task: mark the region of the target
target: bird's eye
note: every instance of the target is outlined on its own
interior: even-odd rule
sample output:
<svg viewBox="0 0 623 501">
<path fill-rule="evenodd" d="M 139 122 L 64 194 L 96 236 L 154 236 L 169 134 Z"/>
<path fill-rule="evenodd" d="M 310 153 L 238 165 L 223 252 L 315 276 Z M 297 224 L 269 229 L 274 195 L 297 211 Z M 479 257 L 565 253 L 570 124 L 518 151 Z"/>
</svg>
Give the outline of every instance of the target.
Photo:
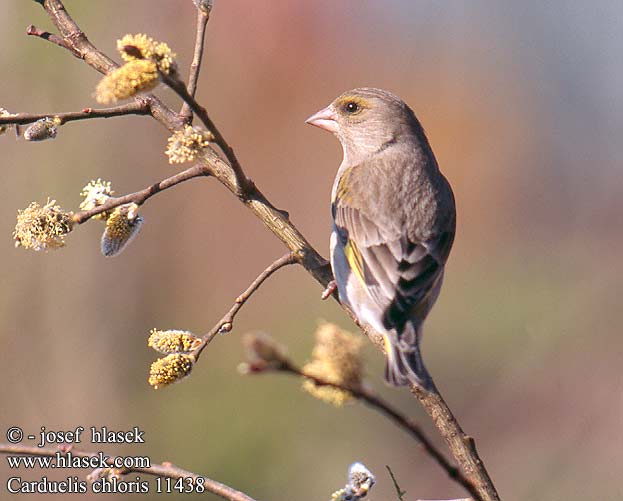
<svg viewBox="0 0 623 501">
<path fill-rule="evenodd" d="M 356 113 L 359 109 L 359 107 L 357 103 L 353 101 L 349 101 L 345 106 L 345 110 L 349 113 L 351 114 Z"/>
</svg>

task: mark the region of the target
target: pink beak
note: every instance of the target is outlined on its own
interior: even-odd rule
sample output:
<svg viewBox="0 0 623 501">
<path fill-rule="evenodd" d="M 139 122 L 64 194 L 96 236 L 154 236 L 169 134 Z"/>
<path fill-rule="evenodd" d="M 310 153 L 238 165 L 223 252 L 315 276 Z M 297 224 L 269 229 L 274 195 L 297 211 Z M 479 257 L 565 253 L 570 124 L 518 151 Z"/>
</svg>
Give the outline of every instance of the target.
<svg viewBox="0 0 623 501">
<path fill-rule="evenodd" d="M 336 121 L 337 116 L 330 105 L 310 117 L 306 121 L 306 123 L 315 126 L 333 133 L 337 132 L 338 125 Z"/>
</svg>

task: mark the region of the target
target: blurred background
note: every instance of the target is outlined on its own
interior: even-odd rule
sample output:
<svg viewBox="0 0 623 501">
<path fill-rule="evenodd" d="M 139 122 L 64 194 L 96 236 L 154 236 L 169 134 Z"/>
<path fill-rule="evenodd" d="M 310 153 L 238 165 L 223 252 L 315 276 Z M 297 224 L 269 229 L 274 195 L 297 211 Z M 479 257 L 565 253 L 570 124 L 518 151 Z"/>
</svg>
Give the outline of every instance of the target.
<svg viewBox="0 0 623 501">
<path fill-rule="evenodd" d="M 613 500 L 622 498 L 623 350 L 620 335 L 623 184 L 619 149 L 623 127 L 623 67 L 621 63 L 623 3 L 616 1 L 439 2 L 435 1 L 215 1 L 206 39 L 207 46 L 198 97 L 234 147 L 247 172 L 276 206 L 287 209 L 295 223 L 323 255 L 328 254 L 330 188 L 342 154 L 336 139 L 304 124 L 304 119 L 348 88 L 365 85 L 386 88 L 405 98 L 423 123 L 442 169 L 454 187 L 458 206 L 458 232 L 442 295 L 426 326 L 423 347 L 430 371 L 466 431 L 475 437 L 482 457 L 504 500 Z M 76 210 L 83 185 L 98 176 L 111 181 L 117 194 L 133 192 L 174 173 L 164 154 L 168 133 L 152 119 L 129 117 L 67 124 L 54 142 L 28 143 L 9 134 L 1 137 L 0 240 L 0 336 L 2 347 L 0 430 L 17 424 L 30 433 L 95 426 L 145 430 L 146 445 L 98 447 L 111 454 L 149 455 L 155 462 L 168 461 L 236 487 L 261 500 L 322 500 L 344 485 L 348 464 L 360 460 L 378 476 L 370 500 L 396 499 L 385 465 L 390 465 L 409 500 L 460 497 L 463 493 L 404 433 L 361 404 L 335 409 L 300 391 L 300 381 L 278 375 L 240 376 L 235 367 L 243 359 L 240 336 L 251 329 L 271 332 L 300 364 L 310 355 L 319 318 L 354 328 L 336 304 L 319 300 L 320 288 L 302 269 L 286 268 L 265 284 L 238 316 L 234 331 L 211 344 L 188 380 L 155 392 L 146 384 L 149 365 L 158 356 L 145 345 L 150 328 L 180 328 L 202 333 L 213 325 L 254 277 L 285 250 L 251 213 L 214 180 L 198 178 L 155 197 L 141 210 L 146 222 L 139 238 L 118 258 L 104 258 L 98 250 L 103 224 L 94 220 L 72 232 L 65 249 L 44 254 L 14 248 L 11 236 L 17 210 L 51 197 L 68 210 Z M 0 28 L 0 106 L 14 112 L 60 112 L 98 106 L 91 95 L 100 76 L 64 50 L 25 34 L 27 24 L 53 29 L 36 2 L 4 0 Z M 123 34 L 144 32 L 173 46 L 186 76 L 194 41 L 195 15 L 192 1 L 83 2 L 67 0 L 66 6 L 95 45 L 119 61 L 114 44 Z M 391 402 L 420 422 L 445 451 L 429 419 L 405 390 L 390 389 L 382 381 L 383 357 L 366 341 L 367 379 Z M 63 478 L 70 473 L 20 471 L 23 479 Z M 170 91 L 156 93 L 177 108 L 179 104 Z M 14 475 L 0 462 L 2 479 Z"/>
</svg>

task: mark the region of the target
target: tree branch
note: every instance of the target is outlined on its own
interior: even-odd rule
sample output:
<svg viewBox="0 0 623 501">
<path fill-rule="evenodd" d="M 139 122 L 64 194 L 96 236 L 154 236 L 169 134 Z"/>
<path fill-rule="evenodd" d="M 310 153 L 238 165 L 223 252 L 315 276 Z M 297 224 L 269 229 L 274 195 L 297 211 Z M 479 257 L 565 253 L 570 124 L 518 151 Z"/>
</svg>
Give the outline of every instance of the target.
<svg viewBox="0 0 623 501">
<path fill-rule="evenodd" d="M 187 89 L 190 96 L 195 97 L 200 69 L 204 50 L 204 42 L 206 29 L 210 14 L 197 6 L 197 10 L 196 37 L 192 62 L 190 66 L 190 70 Z M 190 123 L 192 120 L 192 111 L 188 103 L 184 102 L 180 114 L 186 122 Z"/>
<path fill-rule="evenodd" d="M 324 287 L 333 278 L 328 261 L 319 254 L 304 237 L 295 225 L 290 222 L 288 213 L 273 206 L 258 188 L 254 185 L 251 191 L 244 196 L 239 193 L 237 181 L 230 166 L 226 163 L 211 149 L 207 148 L 203 151 L 201 159 L 209 172 L 253 212 L 272 233 L 283 242 L 290 251 L 296 254 L 299 261 L 310 274 Z"/>
<path fill-rule="evenodd" d="M 53 43 L 70 51 L 74 56 L 78 58 L 82 58 L 80 53 L 71 46 L 64 38 L 46 31 L 40 29 L 31 24 L 27 27 L 26 34 L 29 35 L 36 36 Z"/>
<path fill-rule="evenodd" d="M 385 466 L 388 471 L 393 484 L 396 491 L 396 494 L 399 501 L 405 501 L 404 498 L 405 493 L 406 495 L 406 491 L 402 491 L 394 474 L 389 465 Z"/>
<path fill-rule="evenodd" d="M 44 9 L 60 33 L 65 42 L 62 46 L 84 61 L 98 72 L 105 74 L 118 67 L 116 63 L 93 45 L 67 12 L 61 0 L 36 0 Z M 151 116 L 173 132 L 183 128 L 184 122 L 178 114 L 165 105 L 151 93 L 133 98 L 136 101 L 144 100 L 148 103 Z"/>
<path fill-rule="evenodd" d="M 465 473 L 474 483 L 479 493 L 487 500 L 499 500 L 499 496 L 489 475 L 477 451 L 474 439 L 465 433 L 440 393 L 428 392 L 416 386 L 411 386 L 411 392 L 415 395 L 430 417 Z"/>
<path fill-rule="evenodd" d="M 230 309 L 215 325 L 210 331 L 201 338 L 202 342 L 192 353 L 197 359 L 201 353 L 217 334 L 231 331 L 233 327 L 233 322 L 236 315 L 249 298 L 257 291 L 264 281 L 281 268 L 298 262 L 297 255 L 291 251 L 269 265 L 249 286 L 244 292 L 237 297 L 233 305 Z"/>
<path fill-rule="evenodd" d="M 222 498 L 232 501 L 254 501 L 254 499 L 244 493 L 219 482 L 178 467 L 170 463 L 166 462 L 158 465 L 152 465 L 148 467 L 136 467 L 119 469 L 121 474 L 140 473 L 158 477 L 164 477 L 178 479 L 192 478 L 196 481 L 198 479 L 203 479 L 206 491 L 217 495 Z M 15 445 L 0 443 L 0 453 L 44 457 L 56 457 L 58 453 L 66 454 L 67 450 L 48 448 L 42 448 L 31 446 Z M 98 457 L 98 453 L 79 451 L 72 449 L 70 451 L 72 456 L 81 458 Z M 105 461 L 113 468 L 116 457 L 111 457 Z"/>
<path fill-rule="evenodd" d="M 198 103 L 192 95 L 190 95 L 186 87 L 182 81 L 167 74 L 161 73 L 162 81 L 168 86 L 184 101 L 202 122 L 208 131 L 212 133 L 214 137 L 214 141 L 223 152 L 228 161 L 237 181 L 237 193 L 239 197 L 246 197 L 254 188 L 253 184 L 247 177 L 243 170 L 241 165 L 236 156 L 233 149 L 225 139 L 209 116 L 206 109 Z"/>
<path fill-rule="evenodd" d="M 44 118 L 59 118 L 62 124 L 69 122 L 74 121 L 96 118 L 108 118 L 129 115 L 150 115 L 150 110 L 148 102 L 144 100 L 137 99 L 136 101 L 117 107 L 101 109 L 84 108 L 83 110 L 74 112 L 49 113 L 45 114 L 33 114 L 23 113 L 13 114 L 6 116 L 0 116 L 0 125 L 5 124 L 28 124 Z"/>
<path fill-rule="evenodd" d="M 357 399 L 363 402 L 387 417 L 396 425 L 406 431 L 422 446 L 426 453 L 430 456 L 442 467 L 449 477 L 458 483 L 469 492 L 475 501 L 482 501 L 483 499 L 473 482 L 466 476 L 440 452 L 417 424 L 403 415 L 371 390 L 364 385 L 357 387 L 347 387 L 341 384 L 336 384 L 310 374 L 295 366 L 285 359 L 283 364 L 276 369 L 279 371 L 309 379 L 319 386 L 329 386 L 349 392 Z"/>
<path fill-rule="evenodd" d="M 296 255 L 298 260 L 305 268 L 324 288 L 332 278 L 331 272 L 326 260 L 314 249 L 296 227 L 290 222 L 287 213 L 277 210 L 244 174 L 240 165 L 231 148 L 222 136 L 218 134 L 204 109 L 188 93 L 184 84 L 173 88 L 200 118 L 217 139 L 217 143 L 231 164 L 226 164 L 212 149 L 206 149 L 202 157 L 205 169 L 214 176 L 235 195 Z M 464 433 L 441 396 L 436 393 L 427 393 L 416 387 L 410 387 L 412 391 L 428 412 L 463 470 L 474 482 L 482 499 L 486 501 L 498 501 L 499 497 L 488 474 L 473 445 L 473 440 Z M 66 11 L 60 0 L 39 0 L 55 25 L 73 51 L 77 51 L 85 62 L 102 73 L 106 73 L 116 66 L 114 62 L 94 47 Z M 180 130 L 185 122 L 181 117 L 152 95 L 144 97 L 148 100 L 152 116 L 170 131 Z M 383 343 L 379 334 L 365 328 L 363 330 L 382 351 Z"/>
<path fill-rule="evenodd" d="M 152 185 L 142 190 L 120 197 L 112 197 L 103 204 L 89 210 L 81 211 L 74 213 L 72 218 L 75 223 L 81 224 L 98 214 L 127 203 L 135 203 L 139 205 L 143 204 L 145 201 L 158 193 L 190 179 L 197 177 L 210 175 L 205 166 L 198 164 L 177 174 Z"/>
</svg>

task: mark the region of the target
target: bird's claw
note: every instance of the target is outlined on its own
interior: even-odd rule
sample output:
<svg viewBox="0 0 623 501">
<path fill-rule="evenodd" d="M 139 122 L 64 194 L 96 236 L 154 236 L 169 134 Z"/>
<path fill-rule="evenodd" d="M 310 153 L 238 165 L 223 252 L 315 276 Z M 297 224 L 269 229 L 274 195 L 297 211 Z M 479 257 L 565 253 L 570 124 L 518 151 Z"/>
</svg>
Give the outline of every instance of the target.
<svg viewBox="0 0 623 501">
<path fill-rule="evenodd" d="M 335 280 L 331 280 L 327 285 L 325 289 L 322 293 L 321 298 L 323 300 L 325 300 L 331 296 L 337 289 L 337 284 Z"/>
</svg>

